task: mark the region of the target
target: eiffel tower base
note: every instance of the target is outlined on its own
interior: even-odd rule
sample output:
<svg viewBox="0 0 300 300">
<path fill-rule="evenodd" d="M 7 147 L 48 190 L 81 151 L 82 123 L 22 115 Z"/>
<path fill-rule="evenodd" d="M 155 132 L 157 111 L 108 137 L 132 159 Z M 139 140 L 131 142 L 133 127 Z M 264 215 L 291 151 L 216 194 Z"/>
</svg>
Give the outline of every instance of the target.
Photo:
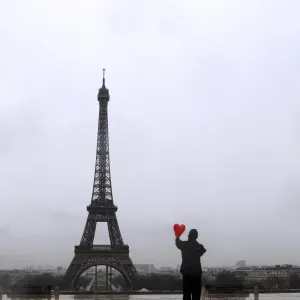
<svg viewBox="0 0 300 300">
<path fill-rule="evenodd" d="M 83 272 L 92 267 L 100 265 L 110 266 L 120 272 L 124 279 L 126 283 L 128 288 L 132 288 L 132 278 L 139 276 L 129 256 L 129 247 L 126 245 L 111 247 L 113 246 L 99 245 L 93 245 L 93 248 L 87 248 L 80 246 L 75 246 L 75 255 L 64 277 L 60 290 L 69 291 L 74 291 L 79 289 L 77 284 L 80 276 Z"/>
</svg>

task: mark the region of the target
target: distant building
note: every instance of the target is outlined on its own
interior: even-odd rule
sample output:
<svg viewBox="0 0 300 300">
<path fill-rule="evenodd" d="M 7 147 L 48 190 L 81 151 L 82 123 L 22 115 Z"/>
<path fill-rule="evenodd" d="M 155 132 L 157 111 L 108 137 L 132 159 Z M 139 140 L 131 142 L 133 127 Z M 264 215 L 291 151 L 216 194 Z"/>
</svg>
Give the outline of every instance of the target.
<svg viewBox="0 0 300 300">
<path fill-rule="evenodd" d="M 173 268 L 175 267 L 162 267 L 158 270 L 159 274 L 164 275 L 169 275 L 177 278 L 181 277 L 181 274 L 178 268 L 177 267 Z"/>
<path fill-rule="evenodd" d="M 236 273 L 237 277 L 245 278 L 245 279 L 250 281 L 257 280 L 266 280 L 271 277 L 282 278 L 288 278 L 291 274 L 295 274 L 300 275 L 300 267 L 296 266 L 288 265 L 276 265 L 274 266 L 249 266 L 244 268 L 240 268 L 236 270 Z"/>
<path fill-rule="evenodd" d="M 246 267 L 246 263 L 245 260 L 239 260 L 241 261 L 237 261 L 236 264 L 236 269 L 242 269 Z"/>
<path fill-rule="evenodd" d="M 215 276 L 222 272 L 226 271 L 230 271 L 231 273 L 232 269 L 231 268 L 225 267 L 207 267 L 204 269 L 208 274 L 212 274 L 210 275 Z"/>
<path fill-rule="evenodd" d="M 135 267 L 138 273 L 142 275 L 157 273 L 159 272 L 154 266 L 153 264 L 135 264 Z"/>
</svg>

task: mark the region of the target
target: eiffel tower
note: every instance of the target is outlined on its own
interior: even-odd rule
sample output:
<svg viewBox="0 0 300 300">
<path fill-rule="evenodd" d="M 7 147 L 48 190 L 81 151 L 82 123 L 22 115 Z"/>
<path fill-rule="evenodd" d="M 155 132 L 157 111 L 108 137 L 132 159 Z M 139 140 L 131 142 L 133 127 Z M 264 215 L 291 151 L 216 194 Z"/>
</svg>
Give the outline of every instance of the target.
<svg viewBox="0 0 300 300">
<path fill-rule="evenodd" d="M 66 290 L 77 290 L 77 282 L 81 274 L 87 269 L 101 265 L 112 268 L 114 268 L 120 272 L 124 278 L 126 283 L 130 287 L 133 278 L 138 275 L 136 270 L 129 256 L 129 246 L 124 244 L 119 227 L 116 215 L 117 210 L 117 206 L 114 205 L 112 192 L 109 155 L 108 115 L 107 110 L 108 102 L 110 97 L 109 92 L 105 85 L 105 69 L 103 69 L 103 84 L 98 93 L 98 100 L 100 105 L 98 126 L 97 141 L 96 159 L 93 188 L 91 203 L 87 208 L 88 216 L 81 240 L 80 244 L 74 248 L 75 255 L 70 265 L 65 274 L 62 284 L 61 289 Z M 108 226 L 110 245 L 93 245 L 97 222 L 106 222 Z"/>
</svg>

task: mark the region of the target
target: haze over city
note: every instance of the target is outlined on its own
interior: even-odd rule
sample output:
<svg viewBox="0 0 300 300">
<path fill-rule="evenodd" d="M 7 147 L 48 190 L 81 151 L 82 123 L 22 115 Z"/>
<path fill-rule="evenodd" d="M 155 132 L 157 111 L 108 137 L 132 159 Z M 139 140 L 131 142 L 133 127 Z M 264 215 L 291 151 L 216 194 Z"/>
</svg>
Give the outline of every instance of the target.
<svg viewBox="0 0 300 300">
<path fill-rule="evenodd" d="M 174 244 L 173 223 L 185 223 L 188 229 L 198 228 L 199 240 L 208 249 L 202 261 L 205 266 L 230 265 L 243 258 L 250 264 L 299 264 L 300 189 L 299 72 L 300 2 L 296 0 L 282 1 L 271 0 L 235 1 L 179 1 L 175 0 L 129 1 L 11 1 L 2 1 L 0 16 L 0 142 L 0 195 L 2 206 L 0 212 L 0 268 L 15 268 L 33 264 L 47 264 L 68 266 L 73 256 L 73 247 L 80 242 L 87 216 L 86 207 L 91 201 L 94 170 L 98 111 L 97 93 L 102 84 L 102 68 L 106 68 L 106 84 L 110 91 L 110 101 L 108 105 L 113 200 L 118 207 L 117 215 L 124 242 L 130 246 L 130 255 L 134 263 L 152 263 L 158 266 L 179 265 L 181 257 Z M 108 243 L 106 226 L 98 226 L 95 243 Z"/>
</svg>

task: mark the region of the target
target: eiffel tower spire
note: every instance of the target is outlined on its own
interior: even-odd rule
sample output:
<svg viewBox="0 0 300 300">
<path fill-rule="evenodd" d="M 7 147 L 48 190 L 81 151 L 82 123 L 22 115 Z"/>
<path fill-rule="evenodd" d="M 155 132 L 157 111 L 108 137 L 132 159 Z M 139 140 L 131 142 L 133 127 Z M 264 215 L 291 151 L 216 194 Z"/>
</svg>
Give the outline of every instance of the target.
<svg viewBox="0 0 300 300">
<path fill-rule="evenodd" d="M 98 99 L 100 107 L 99 114 L 97 140 L 96 159 L 94 177 L 93 191 L 92 195 L 91 206 L 109 206 L 113 205 L 113 198 L 111 184 L 110 164 L 109 155 L 109 144 L 108 121 L 108 115 L 107 110 L 108 102 L 110 97 L 109 92 L 105 85 L 105 69 L 103 69 L 103 84 L 98 93 Z"/>
<path fill-rule="evenodd" d="M 103 87 L 105 87 L 105 69 L 103 69 Z"/>
</svg>

